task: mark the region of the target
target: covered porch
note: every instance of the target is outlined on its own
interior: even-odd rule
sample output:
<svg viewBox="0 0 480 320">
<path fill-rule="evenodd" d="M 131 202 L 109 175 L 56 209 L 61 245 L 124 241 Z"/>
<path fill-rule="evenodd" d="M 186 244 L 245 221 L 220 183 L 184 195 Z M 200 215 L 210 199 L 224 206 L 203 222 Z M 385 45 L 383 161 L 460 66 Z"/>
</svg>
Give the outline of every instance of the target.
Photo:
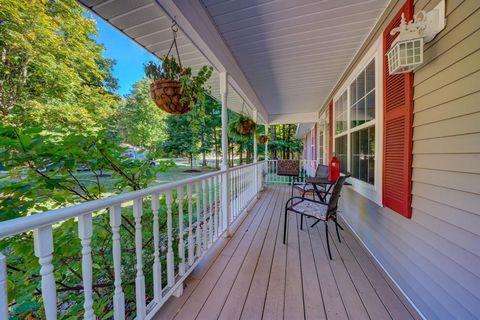
<svg viewBox="0 0 480 320">
<path fill-rule="evenodd" d="M 96 245 L 92 227 L 95 219 L 107 219 L 113 243 L 108 267 L 112 270 L 110 305 L 112 319 L 307 319 L 476 319 L 480 313 L 480 183 L 479 38 L 480 5 L 477 1 L 403 0 L 282 1 L 168 0 L 79 0 L 79 2 L 159 58 L 170 50 L 172 18 L 180 26 L 178 41 L 183 63 L 197 70 L 204 64 L 214 67 L 210 92 L 222 105 L 222 169 L 208 174 L 0 223 L 0 238 L 33 233 L 34 252 L 40 266 L 39 287 L 46 319 L 56 319 L 61 312 L 55 275 L 55 228 L 67 220 L 78 224 L 78 240 L 81 245 L 83 306 L 77 316 L 95 320 L 93 281 L 92 246 Z M 301 123 L 306 125 L 303 167 L 308 175 L 314 175 L 317 164 L 326 164 L 336 152 L 344 170 L 352 172 L 351 186 L 344 188 L 340 204 L 341 242 L 331 235 L 333 261 L 327 258 L 323 223 L 300 230 L 297 216 L 289 215 L 289 243 L 282 245 L 284 204 L 291 193 L 284 180 L 276 175 L 275 159 L 258 160 L 257 138 L 254 134 L 254 163 L 230 168 L 226 160 L 228 109 L 244 112 L 267 131 L 270 124 Z M 391 32 L 400 25 L 401 16 L 441 7 L 448 22 L 442 31 L 422 49 L 424 62 L 412 72 L 399 75 L 389 74 L 386 53 L 395 37 Z M 6 258 L 0 253 L 0 318 L 8 318 Z M 132 243 L 126 252 L 119 232 L 124 216 L 131 215 Z M 123 266 L 122 255 L 135 255 L 135 266 Z M 151 235 L 148 241 L 143 238 L 147 229 Z M 131 313 L 126 314 L 124 305 L 129 304 Z M 131 281 L 124 283 L 127 274 Z"/>
</svg>

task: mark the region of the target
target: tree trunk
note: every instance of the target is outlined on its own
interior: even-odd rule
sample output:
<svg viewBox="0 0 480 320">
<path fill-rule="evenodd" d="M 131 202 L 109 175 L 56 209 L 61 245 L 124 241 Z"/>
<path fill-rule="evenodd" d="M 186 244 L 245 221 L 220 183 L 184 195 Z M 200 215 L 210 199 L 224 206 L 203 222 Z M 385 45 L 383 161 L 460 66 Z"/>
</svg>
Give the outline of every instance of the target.
<svg viewBox="0 0 480 320">
<path fill-rule="evenodd" d="M 271 132 L 270 130 L 271 136 L 271 143 L 273 147 L 273 144 L 276 139 L 276 125 L 272 125 L 271 128 Z M 270 148 L 270 154 L 273 155 L 273 158 L 277 158 L 276 148 L 272 148 L 274 147 Z"/>
<path fill-rule="evenodd" d="M 239 156 L 239 161 L 240 161 L 239 165 L 242 165 L 243 161 L 243 153 L 242 146 L 240 143 L 239 146 L 238 150 Z"/>
</svg>

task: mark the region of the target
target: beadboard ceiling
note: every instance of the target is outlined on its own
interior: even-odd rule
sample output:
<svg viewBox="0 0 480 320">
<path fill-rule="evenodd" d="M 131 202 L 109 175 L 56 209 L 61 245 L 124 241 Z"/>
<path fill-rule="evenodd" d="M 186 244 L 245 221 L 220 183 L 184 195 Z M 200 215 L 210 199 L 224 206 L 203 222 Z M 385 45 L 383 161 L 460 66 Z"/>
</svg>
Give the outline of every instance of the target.
<svg viewBox="0 0 480 320">
<path fill-rule="evenodd" d="M 236 61 L 247 80 L 268 118 L 272 119 L 282 115 L 284 119 L 297 114 L 311 114 L 317 112 L 388 4 L 389 0 L 195 0 L 200 3 Z M 171 20 L 161 5 L 165 6 L 166 1 L 144 0 L 80 0 L 80 2 L 149 51 L 160 57 L 168 51 L 171 41 Z M 180 31 L 178 39 L 179 48 L 183 64 L 197 68 L 210 62 L 190 38 Z M 241 110 L 243 98 L 234 90 L 229 91 L 229 107 L 235 110 Z M 217 71 L 210 81 L 213 95 L 219 99 L 219 79 Z M 183 8 L 190 8 L 193 0 L 174 0 L 173 5 L 184 4 Z"/>
<path fill-rule="evenodd" d="M 388 4 L 387 0 L 373 0 L 368 1 L 354 0 L 246 0 L 239 1 L 224 0 L 202 0 L 206 8 L 233 54 L 237 60 L 265 106 L 269 114 L 300 113 L 317 111 L 349 63 Z"/>
</svg>

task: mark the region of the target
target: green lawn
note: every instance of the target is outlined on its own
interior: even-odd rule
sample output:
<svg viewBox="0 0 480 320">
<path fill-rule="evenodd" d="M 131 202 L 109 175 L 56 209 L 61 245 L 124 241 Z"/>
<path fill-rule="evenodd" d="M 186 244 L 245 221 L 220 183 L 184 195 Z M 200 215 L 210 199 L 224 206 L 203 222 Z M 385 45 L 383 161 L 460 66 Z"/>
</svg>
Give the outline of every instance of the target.
<svg viewBox="0 0 480 320">
<path fill-rule="evenodd" d="M 166 172 L 162 172 L 157 175 L 157 179 L 152 185 L 158 184 L 162 184 L 174 181 L 176 181 L 196 176 L 211 172 L 217 170 L 209 167 L 194 167 L 192 168 L 201 172 L 185 172 L 183 171 L 191 169 L 189 165 L 177 164 L 173 167 L 169 168 Z M 89 182 L 95 183 L 95 175 L 90 172 L 86 171 L 84 172 L 77 172 L 76 176 L 80 181 L 85 182 Z M 105 183 L 107 190 L 113 190 L 113 185 L 114 181 L 108 176 L 101 178 L 103 183 Z M 5 184 L 12 181 L 7 175 L 3 174 L 0 177 L 0 189 Z"/>
</svg>

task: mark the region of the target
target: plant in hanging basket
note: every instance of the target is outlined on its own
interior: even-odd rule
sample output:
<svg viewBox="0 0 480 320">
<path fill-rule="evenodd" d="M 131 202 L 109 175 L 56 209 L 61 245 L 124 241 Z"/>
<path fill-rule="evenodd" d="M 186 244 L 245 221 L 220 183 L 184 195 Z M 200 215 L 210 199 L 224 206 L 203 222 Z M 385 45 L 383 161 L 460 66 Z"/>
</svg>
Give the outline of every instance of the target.
<svg viewBox="0 0 480 320">
<path fill-rule="evenodd" d="M 261 144 L 265 144 L 267 141 L 267 136 L 265 135 L 259 135 L 258 138 L 258 142 Z"/>
<path fill-rule="evenodd" d="M 250 135 L 252 134 L 256 127 L 256 125 L 254 121 L 246 116 L 242 115 L 236 115 L 229 124 L 231 131 L 243 136 Z"/>
<path fill-rule="evenodd" d="M 165 56 L 162 60 L 162 66 L 150 61 L 145 67 L 145 72 L 147 77 L 153 81 L 150 88 L 152 98 L 159 108 L 171 114 L 183 114 L 188 112 L 193 105 L 204 100 L 207 92 L 204 86 L 212 74 L 213 68 L 210 66 L 203 66 L 196 75 L 192 75 L 192 70 L 188 67 L 184 68 L 178 63 L 174 57 Z"/>
</svg>

